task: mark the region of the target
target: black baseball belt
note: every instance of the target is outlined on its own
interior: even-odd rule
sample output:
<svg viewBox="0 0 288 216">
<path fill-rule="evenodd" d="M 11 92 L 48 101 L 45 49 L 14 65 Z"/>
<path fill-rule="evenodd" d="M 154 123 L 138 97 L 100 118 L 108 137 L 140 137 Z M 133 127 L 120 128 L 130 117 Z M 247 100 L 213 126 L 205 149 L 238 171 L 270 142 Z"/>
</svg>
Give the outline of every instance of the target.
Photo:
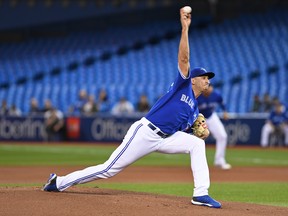
<svg viewBox="0 0 288 216">
<path fill-rule="evenodd" d="M 158 135 L 162 138 L 164 139 L 165 138 L 169 137 L 170 135 L 165 133 L 160 130 L 156 129 L 158 128 L 151 123 L 149 123 L 148 126 L 151 130 L 156 131 L 154 130 L 158 130 L 156 133 Z"/>
</svg>

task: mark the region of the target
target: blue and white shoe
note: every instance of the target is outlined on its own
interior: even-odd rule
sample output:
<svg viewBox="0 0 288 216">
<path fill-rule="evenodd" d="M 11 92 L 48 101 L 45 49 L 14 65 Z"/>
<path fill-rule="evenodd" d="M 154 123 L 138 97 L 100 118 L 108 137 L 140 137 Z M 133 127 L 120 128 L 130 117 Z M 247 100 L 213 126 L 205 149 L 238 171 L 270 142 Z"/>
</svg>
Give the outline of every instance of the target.
<svg viewBox="0 0 288 216">
<path fill-rule="evenodd" d="M 204 196 L 193 197 L 191 201 L 191 203 L 195 205 L 206 206 L 213 208 L 221 208 L 221 203 L 220 203 L 213 199 L 208 195 L 204 195 Z"/>
<path fill-rule="evenodd" d="M 59 192 L 59 190 L 57 188 L 56 183 L 57 175 L 53 173 L 51 174 L 50 175 L 50 176 L 47 182 L 43 187 L 42 189 L 43 191 L 54 192 Z"/>
</svg>

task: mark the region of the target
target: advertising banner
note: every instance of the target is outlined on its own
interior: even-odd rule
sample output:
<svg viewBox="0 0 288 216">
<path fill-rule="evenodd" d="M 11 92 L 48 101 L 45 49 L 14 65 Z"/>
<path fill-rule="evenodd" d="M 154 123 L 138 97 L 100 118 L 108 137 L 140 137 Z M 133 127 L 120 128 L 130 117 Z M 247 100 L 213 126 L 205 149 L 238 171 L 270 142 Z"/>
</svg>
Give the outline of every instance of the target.
<svg viewBox="0 0 288 216">
<path fill-rule="evenodd" d="M 139 119 L 139 117 L 117 117 L 110 115 L 106 116 L 100 116 L 89 117 L 66 117 L 66 135 L 62 141 L 97 142 L 116 142 L 121 143 L 127 131 L 132 123 Z M 46 135 L 44 121 L 44 119 L 40 117 L 2 117 L 0 120 L 0 140 L 13 141 L 45 141 Z M 265 122 L 264 118 L 243 118 L 234 118 L 223 122 L 228 135 L 228 145 L 259 145 L 260 142 L 261 130 Z M 215 139 L 211 135 L 206 141 L 206 143 L 215 143 Z"/>
<path fill-rule="evenodd" d="M 44 119 L 41 117 L 4 117 L 0 118 L 0 140 L 22 141 L 43 141 L 45 138 L 46 134 L 44 124 Z"/>
</svg>

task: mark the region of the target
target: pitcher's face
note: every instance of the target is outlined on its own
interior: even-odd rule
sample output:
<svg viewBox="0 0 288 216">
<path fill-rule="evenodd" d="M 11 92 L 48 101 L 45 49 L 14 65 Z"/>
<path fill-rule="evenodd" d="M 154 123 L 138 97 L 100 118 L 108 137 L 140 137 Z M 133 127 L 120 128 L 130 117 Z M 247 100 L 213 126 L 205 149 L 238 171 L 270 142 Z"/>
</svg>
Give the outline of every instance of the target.
<svg viewBox="0 0 288 216">
<path fill-rule="evenodd" d="M 195 90 L 196 90 L 202 93 L 203 92 L 207 90 L 208 90 L 210 82 L 208 76 L 201 76 L 193 78 L 191 80 L 192 83 L 192 87 L 194 85 Z"/>
</svg>

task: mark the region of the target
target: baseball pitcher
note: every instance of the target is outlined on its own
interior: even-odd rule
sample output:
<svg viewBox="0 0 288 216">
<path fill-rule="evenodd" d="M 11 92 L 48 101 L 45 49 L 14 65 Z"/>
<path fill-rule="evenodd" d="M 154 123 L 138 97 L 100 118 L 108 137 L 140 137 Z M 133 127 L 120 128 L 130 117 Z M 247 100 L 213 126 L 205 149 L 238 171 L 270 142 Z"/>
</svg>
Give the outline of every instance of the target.
<svg viewBox="0 0 288 216">
<path fill-rule="evenodd" d="M 43 188 L 44 191 L 63 191 L 74 185 L 81 184 L 100 179 L 104 179 L 112 177 L 140 158 L 153 152 L 157 152 L 171 154 L 189 154 L 191 158 L 191 169 L 193 173 L 194 181 L 194 189 L 191 202 L 195 205 L 201 205 L 216 208 L 221 208 L 221 204 L 208 195 L 208 189 L 210 185 L 209 172 L 206 157 L 204 140 L 208 133 L 205 123 L 201 124 L 206 131 L 206 135 L 202 134 L 200 138 L 192 133 L 192 127 L 199 114 L 196 99 L 209 85 L 209 79 L 215 76 L 213 72 L 208 72 L 203 68 L 195 68 L 190 70 L 189 48 L 188 33 L 191 21 L 191 16 L 190 12 L 181 7 L 180 12 L 180 18 L 182 29 L 178 54 L 178 69 L 175 80 L 170 86 L 168 92 L 159 99 L 147 114 L 146 116 L 132 124 L 119 147 L 115 150 L 107 161 L 102 164 L 97 165 L 62 176 L 58 176 L 52 173 Z"/>
</svg>

